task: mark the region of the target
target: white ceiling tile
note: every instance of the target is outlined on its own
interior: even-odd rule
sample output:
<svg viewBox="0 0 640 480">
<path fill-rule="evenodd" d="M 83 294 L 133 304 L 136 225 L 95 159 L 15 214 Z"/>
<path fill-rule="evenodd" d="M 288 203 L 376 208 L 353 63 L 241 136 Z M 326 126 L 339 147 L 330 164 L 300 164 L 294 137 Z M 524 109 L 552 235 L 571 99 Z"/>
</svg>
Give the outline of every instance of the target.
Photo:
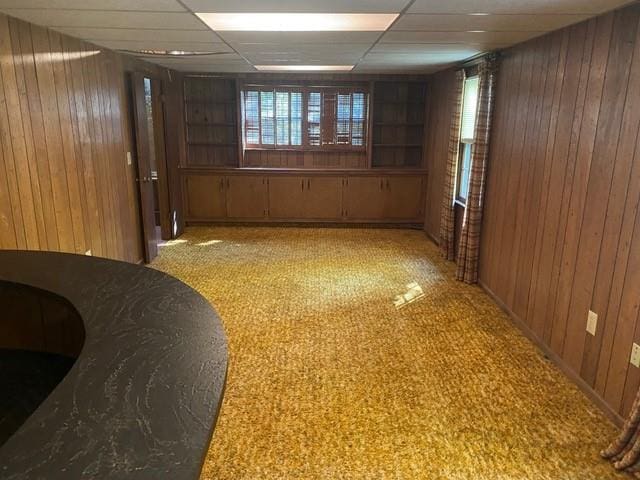
<svg viewBox="0 0 640 480">
<path fill-rule="evenodd" d="M 545 32 L 427 32 L 391 31 L 384 34 L 381 43 L 453 43 L 494 44 L 501 44 L 508 45 L 524 41 L 543 34 Z"/>
<path fill-rule="evenodd" d="M 585 20 L 589 15 L 489 15 L 485 16 L 469 15 L 435 15 L 409 14 L 401 17 L 392 27 L 392 31 L 515 31 L 519 32 L 530 31 L 547 31 L 556 29 Z"/>
<path fill-rule="evenodd" d="M 65 9 L 88 10 L 102 10 L 145 11 L 168 12 L 183 12 L 187 10 L 175 0 L 66 0 L 0 0 L 0 10 L 5 9 Z"/>
<path fill-rule="evenodd" d="M 598 14 L 618 7 L 628 3 L 628 0 L 448 0 L 444 1 L 422 0 L 416 0 L 406 13 L 422 13 L 427 14 L 450 13 L 462 13 L 525 14 Z"/>
<path fill-rule="evenodd" d="M 246 61 L 236 54 L 230 53 L 232 54 L 226 54 L 207 56 L 195 56 L 173 57 L 168 58 L 166 57 L 158 57 L 140 56 L 138 57 L 146 60 L 164 64 L 165 65 L 200 64 L 246 64 Z"/>
<path fill-rule="evenodd" d="M 286 44 L 315 43 L 374 43 L 379 37 L 382 32 L 252 32 L 228 31 L 218 33 L 224 40 L 232 44 L 251 43 L 271 43 Z"/>
<path fill-rule="evenodd" d="M 54 29 L 61 32 L 75 37 L 93 41 L 105 40 L 128 41 L 153 41 L 159 39 L 164 41 L 187 42 L 218 43 L 222 43 L 222 41 L 216 34 L 209 30 L 168 30 L 146 29 L 103 28 L 67 27 L 54 27 Z"/>
<path fill-rule="evenodd" d="M 197 64 L 191 64 L 187 63 L 183 64 L 177 64 L 165 65 L 155 62 L 159 65 L 176 70 L 186 72 L 207 72 L 213 73 L 217 72 L 222 73 L 233 73 L 256 72 L 255 68 L 245 62 L 244 64 L 211 64 L 207 63 Z"/>
<path fill-rule="evenodd" d="M 170 29 L 180 29 L 203 30 L 208 28 L 193 15 L 189 13 L 130 12 L 116 11 L 68 10 L 10 9 L 4 11 L 10 15 L 40 25 L 55 27 L 96 27 L 129 28 Z"/>
<path fill-rule="evenodd" d="M 378 43 L 371 51 L 371 53 L 393 53 L 397 54 L 408 53 L 449 53 L 453 52 L 464 53 L 468 53 L 474 55 L 486 50 L 482 45 L 476 45 L 455 43 L 445 44 L 426 44 L 392 43 Z"/>
<path fill-rule="evenodd" d="M 92 40 L 93 43 L 115 50 L 131 50 L 135 51 L 142 50 L 177 50 L 188 51 L 211 52 L 233 52 L 230 47 L 223 43 L 182 42 L 170 41 L 159 39 L 157 40 L 138 41 L 116 40 Z"/>
<path fill-rule="evenodd" d="M 382 64 L 393 65 L 398 64 L 421 65 L 437 65 L 463 61 L 475 55 L 474 53 L 462 52 L 463 53 L 453 52 L 448 53 L 443 53 L 433 54 L 429 53 L 423 54 L 419 53 L 405 54 L 382 54 L 370 53 L 363 59 L 361 63 L 368 64 Z"/>
<path fill-rule="evenodd" d="M 277 13 L 281 12 L 296 13 L 398 13 L 408 4 L 409 0 L 316 0 L 312 1 L 292 0 L 246 0 L 241 2 L 225 0 L 184 0 L 185 5 L 195 12 L 240 13 L 252 12 L 257 13 Z"/>
</svg>

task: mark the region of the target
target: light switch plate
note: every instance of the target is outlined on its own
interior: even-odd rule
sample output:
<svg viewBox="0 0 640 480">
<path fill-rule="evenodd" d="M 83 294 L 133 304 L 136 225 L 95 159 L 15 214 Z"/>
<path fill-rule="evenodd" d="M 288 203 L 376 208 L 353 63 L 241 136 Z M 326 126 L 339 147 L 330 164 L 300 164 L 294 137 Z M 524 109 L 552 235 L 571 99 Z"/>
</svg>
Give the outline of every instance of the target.
<svg viewBox="0 0 640 480">
<path fill-rule="evenodd" d="M 126 156 L 127 161 L 127 165 L 130 166 L 132 165 L 132 156 L 130 151 L 127 151 Z"/>
<path fill-rule="evenodd" d="M 598 317 L 596 313 L 590 310 L 589 311 L 587 321 L 586 331 L 591 334 L 595 336 L 597 327 L 597 321 Z"/>
<path fill-rule="evenodd" d="M 640 369 L 640 345 L 633 343 L 632 353 L 631 354 L 630 363 L 634 365 L 635 367 L 639 367 Z"/>
</svg>

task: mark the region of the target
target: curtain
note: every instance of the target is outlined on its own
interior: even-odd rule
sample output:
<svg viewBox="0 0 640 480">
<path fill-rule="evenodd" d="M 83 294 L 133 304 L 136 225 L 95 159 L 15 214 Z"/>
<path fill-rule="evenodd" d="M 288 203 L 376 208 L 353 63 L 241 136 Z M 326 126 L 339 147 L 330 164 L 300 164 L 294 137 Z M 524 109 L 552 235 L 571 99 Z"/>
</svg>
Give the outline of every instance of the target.
<svg viewBox="0 0 640 480">
<path fill-rule="evenodd" d="M 454 199 L 456 184 L 457 164 L 458 160 L 464 83 L 465 79 L 465 71 L 462 69 L 456 72 L 455 83 L 452 94 L 452 113 L 447 162 L 446 166 L 443 198 L 441 210 L 440 233 L 439 243 L 442 254 L 447 260 L 454 260 L 455 256 L 454 235 L 455 222 L 454 213 Z"/>
<path fill-rule="evenodd" d="M 602 457 L 610 460 L 616 469 L 629 473 L 638 475 L 640 471 L 640 390 L 635 399 L 631 412 L 624 425 L 621 433 L 609 446 L 609 447 L 601 452 Z"/>
<path fill-rule="evenodd" d="M 496 78 L 496 60 L 495 56 L 484 57 L 478 67 L 478 104 L 477 108 L 474 141 L 471 152 L 471 158 L 469 186 L 458 249 L 456 278 L 467 283 L 476 283 L 478 278 L 478 267 L 480 243 L 480 236 L 489 144 Z"/>
</svg>

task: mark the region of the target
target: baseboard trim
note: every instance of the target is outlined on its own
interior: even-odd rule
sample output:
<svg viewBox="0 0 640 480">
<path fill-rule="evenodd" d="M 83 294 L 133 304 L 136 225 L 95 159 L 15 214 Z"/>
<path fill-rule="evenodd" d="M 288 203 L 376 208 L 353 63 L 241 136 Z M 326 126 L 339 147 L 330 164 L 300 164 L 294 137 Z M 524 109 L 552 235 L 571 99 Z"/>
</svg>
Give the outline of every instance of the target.
<svg viewBox="0 0 640 480">
<path fill-rule="evenodd" d="M 617 427 L 622 427 L 624 420 L 618 413 L 610 407 L 601 395 L 597 392 L 574 371 L 569 367 L 559 355 L 554 352 L 530 329 L 528 325 L 513 312 L 485 283 L 480 280 L 478 284 L 510 318 L 519 330 L 533 343 L 575 384 Z"/>
</svg>

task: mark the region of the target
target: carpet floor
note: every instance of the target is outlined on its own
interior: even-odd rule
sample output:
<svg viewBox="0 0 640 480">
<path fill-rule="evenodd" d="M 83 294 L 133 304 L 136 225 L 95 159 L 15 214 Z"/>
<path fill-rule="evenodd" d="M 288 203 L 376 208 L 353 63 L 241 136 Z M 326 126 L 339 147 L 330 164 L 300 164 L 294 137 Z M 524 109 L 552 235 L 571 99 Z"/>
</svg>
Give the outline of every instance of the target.
<svg viewBox="0 0 640 480">
<path fill-rule="evenodd" d="M 480 288 L 454 281 L 453 266 L 441 259 L 436 246 L 417 230 L 240 227 L 196 227 L 162 247 L 152 267 L 168 272 L 195 288 L 214 305 L 223 322 L 229 341 L 229 373 L 223 405 L 201 478 L 223 480 L 377 479 L 482 480 L 599 480 L 624 479 L 597 455 L 615 433 L 615 428 L 585 396 L 514 327 L 508 318 Z M 414 281 L 423 289 L 424 296 L 398 310 L 394 304 L 395 295 L 403 295 Z"/>
</svg>

